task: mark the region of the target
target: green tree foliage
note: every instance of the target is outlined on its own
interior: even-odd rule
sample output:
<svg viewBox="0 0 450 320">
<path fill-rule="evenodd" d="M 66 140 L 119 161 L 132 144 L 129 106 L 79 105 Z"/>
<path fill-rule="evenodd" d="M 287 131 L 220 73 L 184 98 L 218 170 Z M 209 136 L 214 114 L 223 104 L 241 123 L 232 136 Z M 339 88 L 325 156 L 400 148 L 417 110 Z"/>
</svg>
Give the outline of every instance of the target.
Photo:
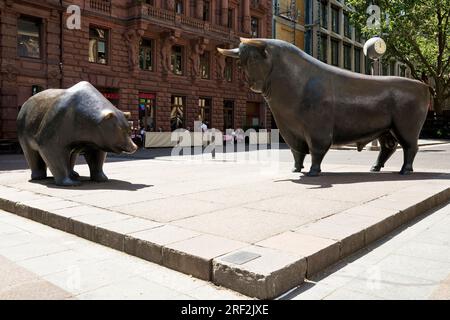
<svg viewBox="0 0 450 320">
<path fill-rule="evenodd" d="M 434 105 L 436 111 L 440 113 L 446 100 L 450 98 L 450 25 L 449 21 L 450 11 L 450 0 L 376 0 L 372 1 L 362 0 L 347 0 L 346 3 L 355 9 L 351 16 L 354 24 L 362 30 L 363 34 L 367 37 L 378 35 L 383 37 L 387 44 L 387 53 L 386 58 L 393 58 L 406 64 L 411 70 L 413 77 L 420 80 L 423 71 L 429 77 L 435 78 Z M 366 11 L 370 4 L 378 5 L 381 10 L 381 20 L 379 26 L 375 28 L 370 28 L 368 22 L 370 14 Z"/>
</svg>

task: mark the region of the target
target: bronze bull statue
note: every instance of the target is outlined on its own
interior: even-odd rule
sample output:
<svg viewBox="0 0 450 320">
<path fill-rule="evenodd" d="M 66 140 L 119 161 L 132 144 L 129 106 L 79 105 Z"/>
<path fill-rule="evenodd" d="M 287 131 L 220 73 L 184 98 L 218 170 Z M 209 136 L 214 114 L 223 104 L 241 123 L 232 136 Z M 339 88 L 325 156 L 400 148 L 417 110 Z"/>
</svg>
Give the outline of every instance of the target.
<svg viewBox="0 0 450 320">
<path fill-rule="evenodd" d="M 306 155 L 311 153 L 312 165 L 307 176 L 318 176 L 321 171 L 321 162 L 328 151 L 333 144 L 339 145 L 356 143 L 359 149 L 378 138 L 381 148 L 377 161 L 370 171 L 379 171 L 396 150 L 398 143 L 403 147 L 404 161 L 400 174 L 407 174 L 413 172 L 413 162 L 417 152 L 419 135 L 426 118 L 430 96 L 429 87 L 418 81 L 397 77 L 376 77 L 359 74 L 328 65 L 312 57 L 296 47 L 284 41 L 268 39 L 242 39 L 238 49 L 218 49 L 223 55 L 238 59 L 252 91 L 262 94 L 269 106 L 282 136 L 291 149 L 295 160 L 295 171 L 300 173 Z"/>
</svg>

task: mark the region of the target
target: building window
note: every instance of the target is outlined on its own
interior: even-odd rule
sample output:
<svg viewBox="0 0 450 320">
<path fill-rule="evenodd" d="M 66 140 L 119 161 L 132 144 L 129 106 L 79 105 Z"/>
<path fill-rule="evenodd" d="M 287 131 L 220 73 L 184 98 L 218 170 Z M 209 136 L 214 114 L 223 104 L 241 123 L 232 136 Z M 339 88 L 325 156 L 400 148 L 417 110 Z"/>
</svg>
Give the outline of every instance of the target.
<svg viewBox="0 0 450 320">
<path fill-rule="evenodd" d="M 335 39 L 331 39 L 331 64 L 335 66 L 339 66 L 339 41 Z"/>
<path fill-rule="evenodd" d="M 232 82 L 233 80 L 233 59 L 228 57 L 227 57 L 225 61 L 225 65 L 224 76 L 226 81 L 228 82 Z"/>
<path fill-rule="evenodd" d="M 224 109 L 223 107 L 224 115 L 224 128 L 223 132 L 226 132 L 227 129 L 233 129 L 234 131 L 234 101 L 232 100 L 224 100 Z"/>
<path fill-rule="evenodd" d="M 183 47 L 179 46 L 174 46 L 173 45 L 172 50 L 171 69 L 174 74 L 178 75 L 182 75 L 184 74 L 184 70 Z"/>
<path fill-rule="evenodd" d="M 210 1 L 204 1 L 203 10 L 203 20 L 206 21 L 210 21 Z"/>
<path fill-rule="evenodd" d="M 367 75 L 371 75 L 372 73 L 373 62 L 370 58 L 366 57 L 365 58 L 365 72 Z"/>
<path fill-rule="evenodd" d="M 327 1 L 322 0 L 320 3 L 320 8 L 321 22 L 321 26 L 326 29 L 328 29 L 328 5 Z"/>
<path fill-rule="evenodd" d="M 339 34 L 340 30 L 339 25 L 340 21 L 339 16 L 339 8 L 335 7 L 332 7 L 332 31 L 338 34 Z"/>
<path fill-rule="evenodd" d="M 18 34 L 17 38 L 18 46 L 18 56 L 23 57 L 38 59 L 42 58 L 41 57 L 41 32 L 42 20 L 34 18 L 25 17 L 21 17 L 18 21 Z"/>
<path fill-rule="evenodd" d="M 352 29 L 351 27 L 349 14 L 346 11 L 344 14 L 344 34 L 346 38 L 352 39 Z"/>
<path fill-rule="evenodd" d="M 355 48 L 355 53 L 354 51 L 355 58 L 354 56 L 355 64 L 355 72 L 360 73 L 361 73 L 361 53 L 362 55 L 361 49 L 357 48 Z"/>
<path fill-rule="evenodd" d="M 227 27 L 231 29 L 233 29 L 234 23 L 233 24 L 234 20 L 234 10 L 232 9 L 228 9 L 228 18 Z"/>
<path fill-rule="evenodd" d="M 351 60 L 352 62 L 351 55 L 351 46 L 346 44 L 344 44 L 344 68 L 348 70 L 351 70 Z"/>
<path fill-rule="evenodd" d="M 395 76 L 396 74 L 396 62 L 395 60 L 391 60 L 390 65 L 390 74 L 391 76 Z"/>
<path fill-rule="evenodd" d="M 151 93 L 139 93 L 139 120 L 140 128 L 144 128 L 145 131 L 156 131 L 156 95 Z"/>
<path fill-rule="evenodd" d="M 305 24 L 311 24 L 312 18 L 312 0 L 306 0 L 305 3 Z"/>
<path fill-rule="evenodd" d="M 311 31 L 310 29 L 306 31 L 305 36 L 305 52 L 310 55 L 312 56 L 313 55 L 312 44 L 312 29 Z"/>
<path fill-rule="evenodd" d="M 259 37 L 260 32 L 259 31 L 259 19 L 254 17 L 251 17 L 251 33 L 252 37 Z"/>
<path fill-rule="evenodd" d="M 184 7 L 183 0 L 176 0 L 175 5 L 175 12 L 178 14 L 183 14 L 184 12 Z"/>
<path fill-rule="evenodd" d="M 382 66 L 382 75 L 384 76 L 388 76 L 389 74 L 389 66 L 387 62 L 385 64 L 383 61 Z"/>
<path fill-rule="evenodd" d="M 200 70 L 201 78 L 204 79 L 210 79 L 210 56 L 209 52 L 204 52 L 204 54 L 200 55 Z"/>
<path fill-rule="evenodd" d="M 355 31 L 355 41 L 359 43 L 363 42 L 362 41 L 361 30 L 358 28 L 356 28 Z"/>
<path fill-rule="evenodd" d="M 322 34 L 320 40 L 320 45 L 319 60 L 321 60 L 323 62 L 327 63 L 328 59 L 328 38 L 326 35 Z"/>
<path fill-rule="evenodd" d="M 406 67 L 404 66 L 400 66 L 400 76 L 402 77 L 406 77 Z"/>
<path fill-rule="evenodd" d="M 108 46 L 109 32 L 108 30 L 95 27 L 91 27 L 90 30 L 89 53 L 89 62 L 101 64 L 108 64 Z"/>
<path fill-rule="evenodd" d="M 209 128 L 211 127 L 212 119 L 212 99 L 210 98 L 200 98 L 199 101 L 199 113 L 198 120 L 202 122 Z"/>
<path fill-rule="evenodd" d="M 186 98 L 181 96 L 172 96 L 171 101 L 171 111 L 170 118 L 171 130 L 174 131 L 177 129 L 184 128 L 185 124 L 185 111 L 184 113 L 185 106 L 185 102 Z"/>
<path fill-rule="evenodd" d="M 153 71 L 153 40 L 146 39 L 142 39 L 140 45 L 140 55 L 139 59 L 140 63 L 140 68 L 143 70 Z"/>
</svg>

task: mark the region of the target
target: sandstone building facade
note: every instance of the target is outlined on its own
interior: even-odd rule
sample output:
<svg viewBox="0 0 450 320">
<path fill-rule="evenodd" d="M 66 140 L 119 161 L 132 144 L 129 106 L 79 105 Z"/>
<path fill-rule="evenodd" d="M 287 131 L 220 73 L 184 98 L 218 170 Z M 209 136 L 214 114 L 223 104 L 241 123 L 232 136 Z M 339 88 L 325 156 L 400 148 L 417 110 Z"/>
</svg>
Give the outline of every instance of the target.
<svg viewBox="0 0 450 320">
<path fill-rule="evenodd" d="M 28 0 L 0 0 L 0 57 L 1 61 L 0 86 L 0 139 L 16 139 L 15 120 L 20 107 L 31 95 L 48 88 L 67 88 L 83 80 L 89 81 L 120 109 L 131 113 L 134 126 L 137 130 L 143 127 L 148 131 L 169 131 L 179 128 L 193 129 L 194 121 L 200 120 L 212 127 L 222 130 L 233 128 L 271 128 L 271 115 L 262 98 L 250 92 L 236 62 L 217 55 L 217 47 L 230 48 L 239 44 L 239 37 L 272 37 L 272 0 L 73 0 L 69 1 L 51 0 L 36 1 Z M 77 7 L 81 10 L 80 29 L 76 28 Z"/>
</svg>

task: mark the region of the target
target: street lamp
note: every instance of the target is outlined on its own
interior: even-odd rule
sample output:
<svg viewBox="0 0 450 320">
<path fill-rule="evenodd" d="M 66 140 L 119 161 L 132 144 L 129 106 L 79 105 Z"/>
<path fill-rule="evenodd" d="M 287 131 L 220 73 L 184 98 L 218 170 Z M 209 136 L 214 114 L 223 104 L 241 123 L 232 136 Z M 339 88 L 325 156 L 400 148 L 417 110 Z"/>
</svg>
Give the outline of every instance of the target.
<svg viewBox="0 0 450 320">
<path fill-rule="evenodd" d="M 380 37 L 374 37 L 366 41 L 363 49 L 364 55 L 373 61 L 372 68 L 372 76 L 379 76 L 379 61 L 382 56 L 386 53 L 386 44 L 384 40 Z M 374 140 L 368 150 L 378 150 L 379 148 L 377 140 Z"/>
</svg>

